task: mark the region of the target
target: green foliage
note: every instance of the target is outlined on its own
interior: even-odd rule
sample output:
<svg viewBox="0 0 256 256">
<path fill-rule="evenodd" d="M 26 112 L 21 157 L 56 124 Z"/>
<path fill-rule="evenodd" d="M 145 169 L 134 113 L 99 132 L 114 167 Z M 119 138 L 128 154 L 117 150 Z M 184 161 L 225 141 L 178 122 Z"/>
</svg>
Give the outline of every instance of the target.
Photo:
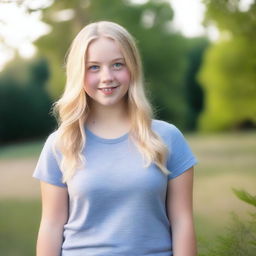
<svg viewBox="0 0 256 256">
<path fill-rule="evenodd" d="M 200 256 L 217 256 L 215 255 L 222 256 L 232 255 L 241 256 L 255 256 L 256 246 L 256 212 L 250 215 L 250 220 L 242 221 L 236 214 L 232 213 L 232 220 L 230 225 L 227 230 L 226 236 L 218 236 L 218 243 L 205 254 Z M 243 190 L 232 189 L 239 199 L 256 207 L 256 196 L 252 196 L 247 192 Z"/>
<path fill-rule="evenodd" d="M 206 6 L 206 14 L 204 23 L 207 25 L 213 23 L 215 23 L 220 30 L 230 33 L 234 36 L 250 38 L 254 41 L 256 36 L 255 34 L 256 24 L 255 15 L 256 9 L 256 5 L 255 1 L 250 1 L 252 2 L 249 9 L 246 11 L 240 9 L 239 5 L 242 0 L 203 0 Z"/>
<path fill-rule="evenodd" d="M 254 31 L 256 27 L 255 17 L 256 11 L 256 3 L 252 4 L 248 12 L 240 11 L 238 7 L 239 1 L 216 1 L 209 0 L 205 1 L 207 8 L 206 19 L 205 24 L 213 22 L 217 25 L 221 32 L 221 36 L 220 40 L 207 50 L 203 65 L 199 75 L 199 79 L 203 87 L 206 97 L 205 103 L 205 108 L 201 116 L 199 124 L 200 129 L 206 131 L 229 130 L 231 129 L 256 127 L 256 76 L 255 72 L 256 68 L 256 63 L 255 59 L 256 53 L 256 39 Z"/>
<path fill-rule="evenodd" d="M 147 93 L 154 105 L 157 118 L 161 118 L 174 123 L 183 129 L 186 125 L 186 119 L 189 107 L 186 96 L 186 73 L 189 66 L 187 51 L 187 40 L 177 33 L 170 30 L 172 20 L 174 13 L 168 1 L 156 1 L 152 0 L 148 1 L 144 4 L 132 4 L 126 0 L 89 0 L 85 1 L 73 0 L 65 0 L 63 1 L 55 1 L 52 6 L 43 11 L 44 21 L 52 27 L 51 33 L 39 39 L 36 44 L 40 48 L 40 52 L 48 58 L 52 74 L 48 89 L 51 94 L 55 98 L 59 97 L 64 87 L 65 82 L 63 64 L 66 52 L 73 39 L 80 29 L 90 22 L 101 20 L 107 20 L 116 22 L 127 28 L 136 39 L 141 52 L 144 66 Z M 74 15 L 68 20 L 63 21 L 55 19 L 62 10 L 68 10 L 72 11 Z"/>
<path fill-rule="evenodd" d="M 48 133 L 51 129 L 52 130 L 55 124 L 54 119 L 49 114 L 52 102 L 47 93 L 44 87 L 49 76 L 49 72 L 47 62 L 43 59 L 37 59 L 30 63 L 20 62 L 21 61 L 14 62 L 2 72 L 0 79 L 0 142 L 8 142 L 23 139 L 21 140 L 38 137 Z"/>
<path fill-rule="evenodd" d="M 241 190 L 233 189 L 233 191 L 238 198 L 243 201 L 255 207 L 256 207 L 256 196 L 253 196 L 251 195 L 247 192 L 243 190 Z"/>
</svg>

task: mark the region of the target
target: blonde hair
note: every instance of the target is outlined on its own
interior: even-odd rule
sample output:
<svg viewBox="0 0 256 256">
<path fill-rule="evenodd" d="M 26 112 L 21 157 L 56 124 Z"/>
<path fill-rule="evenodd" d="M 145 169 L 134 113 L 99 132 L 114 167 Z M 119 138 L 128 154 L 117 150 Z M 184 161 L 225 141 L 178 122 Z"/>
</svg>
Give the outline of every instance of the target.
<svg viewBox="0 0 256 256">
<path fill-rule="evenodd" d="M 132 139 L 146 161 L 145 167 L 149 166 L 152 162 L 156 164 L 162 172 L 166 175 L 170 173 L 166 166 L 168 150 L 166 146 L 158 135 L 152 130 L 151 125 L 153 114 L 152 108 L 145 94 L 142 67 L 140 56 L 133 37 L 121 26 L 115 23 L 107 21 L 100 21 L 85 26 L 77 35 L 73 41 L 67 55 L 66 68 L 66 84 L 64 92 L 62 96 L 54 105 L 53 110 L 57 117 L 58 127 L 55 147 L 59 149 L 63 156 L 61 160 L 60 168 L 63 173 L 63 182 L 67 182 L 75 173 L 78 168 L 86 165 L 86 157 L 81 153 L 86 143 L 86 136 L 84 126 L 90 110 L 88 96 L 84 90 L 84 80 L 86 69 L 85 65 L 87 49 L 90 43 L 94 40 L 102 36 L 113 39 L 119 45 L 127 66 L 131 75 L 131 82 L 128 90 L 127 101 L 128 112 L 131 122 L 131 129 L 129 135 Z"/>
</svg>

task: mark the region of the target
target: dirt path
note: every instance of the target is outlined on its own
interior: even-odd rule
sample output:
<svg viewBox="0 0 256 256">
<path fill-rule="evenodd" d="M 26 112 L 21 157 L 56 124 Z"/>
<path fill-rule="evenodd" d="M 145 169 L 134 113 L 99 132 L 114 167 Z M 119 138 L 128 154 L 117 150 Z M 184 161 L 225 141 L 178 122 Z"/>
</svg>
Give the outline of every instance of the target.
<svg viewBox="0 0 256 256">
<path fill-rule="evenodd" d="M 0 199 L 7 198 L 39 198 L 40 194 L 39 182 L 33 178 L 32 179 L 32 174 L 37 162 L 37 158 L 28 158 L 24 159 L 0 160 Z"/>
</svg>

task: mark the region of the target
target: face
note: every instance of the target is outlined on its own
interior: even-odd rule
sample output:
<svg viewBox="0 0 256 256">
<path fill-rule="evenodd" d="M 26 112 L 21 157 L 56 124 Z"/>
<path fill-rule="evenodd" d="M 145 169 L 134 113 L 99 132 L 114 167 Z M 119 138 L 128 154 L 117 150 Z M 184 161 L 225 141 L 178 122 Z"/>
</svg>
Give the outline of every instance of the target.
<svg viewBox="0 0 256 256">
<path fill-rule="evenodd" d="M 110 107 L 117 107 L 122 105 L 128 90 L 130 82 L 130 73 L 126 65 L 124 58 L 118 45 L 115 41 L 109 38 L 101 37 L 90 43 L 87 52 L 86 66 L 85 83 L 85 91 L 92 101 L 93 107 L 101 106 Z"/>
</svg>

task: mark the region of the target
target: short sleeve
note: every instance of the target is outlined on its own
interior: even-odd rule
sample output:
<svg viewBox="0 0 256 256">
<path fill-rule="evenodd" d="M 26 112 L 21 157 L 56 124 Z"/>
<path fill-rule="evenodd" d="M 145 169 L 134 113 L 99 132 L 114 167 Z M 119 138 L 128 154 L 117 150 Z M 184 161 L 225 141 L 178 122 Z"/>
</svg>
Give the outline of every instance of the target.
<svg viewBox="0 0 256 256">
<path fill-rule="evenodd" d="M 40 155 L 35 169 L 32 176 L 33 177 L 40 180 L 50 184 L 62 187 L 66 187 L 67 185 L 66 184 L 62 182 L 62 173 L 60 169 L 52 148 L 54 139 L 54 133 L 52 133 L 47 139 L 44 145 Z"/>
<path fill-rule="evenodd" d="M 188 169 L 198 163 L 198 161 L 191 149 L 183 134 L 181 132 L 176 126 L 172 125 L 171 126 L 171 133 L 168 144 L 170 150 L 168 159 L 167 160 L 167 169 L 172 172 L 168 176 L 168 180 L 176 177 L 180 175 Z"/>
</svg>

